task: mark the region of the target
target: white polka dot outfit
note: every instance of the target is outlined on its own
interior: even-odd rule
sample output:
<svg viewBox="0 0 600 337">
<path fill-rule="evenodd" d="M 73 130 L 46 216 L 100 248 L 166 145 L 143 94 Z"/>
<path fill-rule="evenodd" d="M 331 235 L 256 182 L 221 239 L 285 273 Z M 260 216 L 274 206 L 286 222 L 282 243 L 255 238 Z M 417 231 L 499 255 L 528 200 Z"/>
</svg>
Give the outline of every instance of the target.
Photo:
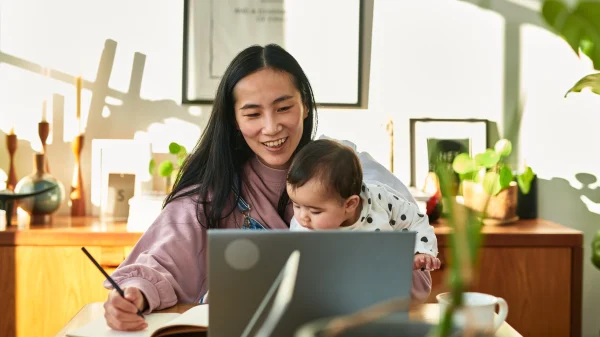
<svg viewBox="0 0 600 337">
<path fill-rule="evenodd" d="M 422 253 L 437 256 L 438 252 L 437 239 L 434 233 L 434 228 L 429 224 L 427 215 L 421 212 L 417 205 L 408 201 L 397 193 L 392 193 L 382 185 L 370 184 L 363 184 L 360 196 L 362 200 L 362 210 L 359 218 L 357 222 L 350 226 L 339 228 L 343 230 L 361 230 L 384 231 L 403 230 L 417 231 L 415 249 L 415 253 Z M 292 218 L 290 225 L 290 230 L 302 231 L 303 230 L 309 230 L 299 224 L 295 218 Z"/>
</svg>

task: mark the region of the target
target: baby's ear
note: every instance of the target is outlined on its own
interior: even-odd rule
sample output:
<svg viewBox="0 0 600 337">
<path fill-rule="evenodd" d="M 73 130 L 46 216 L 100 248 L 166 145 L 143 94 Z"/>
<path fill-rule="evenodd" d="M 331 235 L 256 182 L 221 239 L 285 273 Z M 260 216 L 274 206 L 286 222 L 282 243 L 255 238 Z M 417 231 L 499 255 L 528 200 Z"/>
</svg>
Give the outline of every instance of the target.
<svg viewBox="0 0 600 337">
<path fill-rule="evenodd" d="M 359 206 L 362 201 L 360 197 L 357 195 L 353 195 L 351 196 L 345 200 L 345 207 L 348 212 L 354 212 L 358 206 Z"/>
</svg>

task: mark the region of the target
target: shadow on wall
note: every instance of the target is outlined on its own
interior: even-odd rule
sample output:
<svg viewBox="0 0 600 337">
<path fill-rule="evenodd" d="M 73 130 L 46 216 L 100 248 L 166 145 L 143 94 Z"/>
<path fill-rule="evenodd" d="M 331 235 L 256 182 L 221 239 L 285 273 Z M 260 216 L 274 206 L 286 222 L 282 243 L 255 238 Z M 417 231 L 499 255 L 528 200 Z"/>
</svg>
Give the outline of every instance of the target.
<svg viewBox="0 0 600 337">
<path fill-rule="evenodd" d="M 109 82 L 113 68 L 118 42 L 107 38 L 99 62 L 95 81 L 83 81 L 83 89 L 91 91 L 91 98 L 85 134 L 85 140 L 82 156 L 82 166 L 85 188 L 88 199 L 87 209 L 91 211 L 92 207 L 89 195 L 91 188 L 91 139 L 133 139 L 136 132 L 145 131 L 153 124 L 164 124 L 166 119 L 172 118 L 195 125 L 204 126 L 210 114 L 193 115 L 187 106 L 182 106 L 173 100 L 159 100 L 141 99 L 140 94 L 146 60 L 146 55 L 137 52 L 134 54 L 132 70 L 128 91 L 122 92 L 109 88 Z M 64 98 L 61 94 L 53 93 L 54 98 L 52 127 L 53 143 L 48 146 L 48 154 L 51 172 L 64 184 L 68 194 L 70 191 L 72 169 L 74 161 L 69 142 L 64 142 L 64 129 L 65 109 Z M 31 163 L 32 151 L 27 141 L 20 141 L 16 156 L 17 174 L 19 179 L 32 171 Z M 23 70 L 43 75 L 43 66 L 0 51 L 0 63 L 5 63 Z M 51 79 L 73 85 L 73 92 L 75 92 L 75 75 L 69 74 L 51 69 Z M 0 148 L 5 148 L 5 137 L 0 137 Z M 58 212 L 67 212 L 67 201 Z M 4 150 L 0 155 L 3 163 L 7 155 Z M 173 134 L 173 138 L 177 139 L 177 129 Z M 111 112 L 102 116 L 103 111 Z M 192 136 L 199 138 L 200 134 Z"/>
<path fill-rule="evenodd" d="M 509 127 L 513 125 L 519 125 L 522 118 L 521 112 L 514 109 L 523 104 L 520 91 L 521 89 L 521 28 L 525 23 L 547 29 L 549 29 L 544 23 L 539 12 L 527 5 L 536 3 L 534 2 L 524 2 L 505 0 L 462 0 L 462 1 L 479 7 L 484 10 L 490 10 L 502 16 L 505 20 L 504 39 L 504 92 L 503 125 Z M 499 137 L 505 138 L 509 138 L 513 144 L 513 151 L 510 158 L 514 165 L 519 155 L 519 133 L 510 134 L 506 128 L 504 132 L 500 132 Z"/>
<path fill-rule="evenodd" d="M 597 333 L 600 329 L 600 321 L 589 319 L 589 313 L 598 312 L 598 299 L 600 299 L 600 271 L 591 262 L 591 242 L 595 234 L 600 228 L 600 188 L 598 180 L 594 175 L 587 173 L 579 173 L 574 176 L 580 184 L 580 188 L 573 187 L 566 179 L 556 177 L 549 180 L 538 179 L 538 212 L 540 217 L 582 231 L 584 236 L 583 263 L 583 304 L 582 311 L 584 319 L 582 330 L 585 335 L 593 331 Z"/>
</svg>

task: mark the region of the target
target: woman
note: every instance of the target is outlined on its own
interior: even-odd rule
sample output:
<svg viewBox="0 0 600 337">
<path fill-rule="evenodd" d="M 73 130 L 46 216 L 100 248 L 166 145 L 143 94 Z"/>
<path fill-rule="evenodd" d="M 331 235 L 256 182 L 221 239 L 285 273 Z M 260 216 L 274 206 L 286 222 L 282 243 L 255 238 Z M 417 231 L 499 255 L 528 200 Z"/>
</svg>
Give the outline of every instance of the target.
<svg viewBox="0 0 600 337">
<path fill-rule="evenodd" d="M 214 228 L 288 229 L 293 212 L 285 187 L 286 170 L 295 153 L 313 138 L 317 120 L 316 109 L 311 86 L 303 70 L 294 58 L 278 45 L 249 47 L 236 56 L 227 69 L 217 91 L 211 116 L 199 142 L 183 165 L 173 190 L 167 198 L 162 212 L 136 245 L 133 250 L 111 277 L 125 290 L 125 298 L 120 297 L 116 290 L 111 291 L 104 306 L 107 324 L 115 330 L 139 330 L 146 327 L 146 323 L 136 312 L 138 308 L 146 313 L 181 303 L 197 303 L 207 291 L 206 258 L 206 229 Z M 429 294 L 432 285 L 429 272 L 415 271 L 413 275 L 413 298 L 423 301 Z M 104 286 L 111 288 L 107 281 Z"/>
</svg>

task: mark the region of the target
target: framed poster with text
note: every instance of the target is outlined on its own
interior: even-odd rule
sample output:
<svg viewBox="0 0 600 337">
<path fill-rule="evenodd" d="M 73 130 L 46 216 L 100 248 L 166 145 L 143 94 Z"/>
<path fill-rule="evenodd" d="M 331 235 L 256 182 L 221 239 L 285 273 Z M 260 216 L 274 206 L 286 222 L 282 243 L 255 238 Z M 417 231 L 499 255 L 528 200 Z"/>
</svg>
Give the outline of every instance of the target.
<svg viewBox="0 0 600 337">
<path fill-rule="evenodd" d="M 305 72 L 311 83 L 317 104 L 324 106 L 340 106 L 361 107 L 362 59 L 361 55 L 362 47 L 363 0 L 184 0 L 184 22 L 182 104 L 212 104 L 217 88 L 228 65 L 239 52 L 252 45 L 278 44 L 294 56 Z"/>
</svg>

